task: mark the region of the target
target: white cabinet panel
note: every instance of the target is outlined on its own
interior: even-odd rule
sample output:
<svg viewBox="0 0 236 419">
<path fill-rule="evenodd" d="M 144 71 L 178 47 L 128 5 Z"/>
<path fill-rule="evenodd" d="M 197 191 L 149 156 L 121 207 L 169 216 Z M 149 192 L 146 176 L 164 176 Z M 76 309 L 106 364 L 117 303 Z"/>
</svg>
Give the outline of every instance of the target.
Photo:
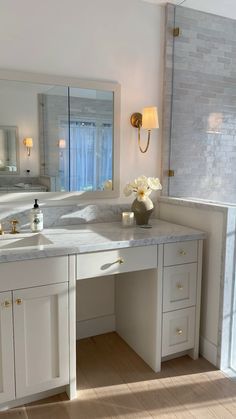
<svg viewBox="0 0 236 419">
<path fill-rule="evenodd" d="M 162 356 L 165 356 L 183 351 L 194 347 L 195 329 L 195 307 L 169 312 L 163 314 L 163 321 L 162 352 Z"/>
<path fill-rule="evenodd" d="M 197 263 L 192 263 L 194 264 L 189 264 L 167 267 L 164 268 L 163 288 L 163 310 L 164 312 L 192 306 L 196 305 L 196 294 L 197 272 Z"/>
<path fill-rule="evenodd" d="M 157 248 L 156 244 L 151 246 L 147 246 L 128 248 L 85 254 L 81 254 L 77 256 L 77 279 L 81 279 L 123 273 L 148 269 L 157 268 Z"/>
<path fill-rule="evenodd" d="M 2 292 L 0 295 L 0 403 L 15 399 L 15 390 L 14 367 L 14 360 L 13 337 L 13 330 L 12 307 L 12 292 Z"/>
<path fill-rule="evenodd" d="M 13 292 L 14 312 L 15 348 L 16 370 L 16 393 L 17 397 L 22 397 L 69 383 L 69 347 L 68 324 L 68 283 L 62 283 L 53 285 L 19 290 Z"/>
<path fill-rule="evenodd" d="M 169 266 L 187 263 L 197 262 L 198 258 L 198 241 L 194 240 L 196 241 L 187 241 L 183 242 L 169 243 L 164 245 L 164 266 Z"/>
<path fill-rule="evenodd" d="M 1 280 L 0 285 L 0 291 L 6 291 L 10 290 L 51 284 L 68 281 L 68 256 L 62 256 L 58 257 L 52 257 L 33 260 L 26 260 L 13 262 L 3 263 L 0 264 L 0 276 Z"/>
</svg>

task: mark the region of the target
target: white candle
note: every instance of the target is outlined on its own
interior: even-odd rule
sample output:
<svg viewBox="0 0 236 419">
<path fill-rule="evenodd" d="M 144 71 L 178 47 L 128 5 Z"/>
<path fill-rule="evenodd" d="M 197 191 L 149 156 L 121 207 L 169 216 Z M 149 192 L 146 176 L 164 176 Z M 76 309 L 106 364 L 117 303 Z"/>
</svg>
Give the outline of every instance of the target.
<svg viewBox="0 0 236 419">
<path fill-rule="evenodd" d="M 122 212 L 122 225 L 126 227 L 131 226 L 133 226 L 134 222 L 134 213 L 132 212 Z"/>
</svg>

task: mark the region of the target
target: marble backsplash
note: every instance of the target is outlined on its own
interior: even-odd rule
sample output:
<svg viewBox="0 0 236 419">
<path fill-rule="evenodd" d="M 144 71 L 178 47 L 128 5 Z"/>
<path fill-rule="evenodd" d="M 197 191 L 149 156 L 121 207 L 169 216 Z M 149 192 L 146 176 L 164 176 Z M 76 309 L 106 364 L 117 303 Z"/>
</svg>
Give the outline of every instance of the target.
<svg viewBox="0 0 236 419">
<path fill-rule="evenodd" d="M 91 204 L 87 204 L 83 204 L 60 206 L 42 206 L 44 217 L 44 228 L 50 228 L 56 226 L 61 226 L 78 224 L 91 223 L 104 222 L 121 221 L 121 213 L 124 211 L 130 211 L 131 204 Z M 10 228 L 10 221 L 16 218 L 19 222 L 19 228 L 29 228 L 29 222 L 30 208 L 24 209 L 17 209 L 12 208 L 7 210 L 1 211 L 0 207 L 0 221 L 3 225 L 3 227 L 7 232 Z"/>
</svg>

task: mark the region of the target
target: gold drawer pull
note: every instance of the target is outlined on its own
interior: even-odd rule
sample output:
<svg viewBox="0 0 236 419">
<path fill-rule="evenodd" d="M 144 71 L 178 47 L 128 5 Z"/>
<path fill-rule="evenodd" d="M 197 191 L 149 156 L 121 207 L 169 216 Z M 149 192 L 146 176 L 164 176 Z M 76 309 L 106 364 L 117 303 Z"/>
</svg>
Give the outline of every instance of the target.
<svg viewBox="0 0 236 419">
<path fill-rule="evenodd" d="M 108 269 L 112 267 L 113 265 L 118 264 L 120 265 L 125 263 L 124 259 L 121 257 L 119 257 L 116 261 L 109 263 L 107 263 L 101 266 L 101 270 L 103 270 L 103 271 Z"/>
<path fill-rule="evenodd" d="M 183 286 L 181 283 L 178 283 L 177 286 L 178 290 L 183 290 L 184 287 Z"/>
<path fill-rule="evenodd" d="M 181 336 L 183 334 L 183 330 L 181 329 L 176 329 L 176 331 L 177 335 Z"/>
<path fill-rule="evenodd" d="M 11 306 L 11 302 L 7 300 L 3 302 L 2 305 L 4 308 L 9 308 Z"/>
<path fill-rule="evenodd" d="M 179 249 L 179 254 L 180 256 L 184 256 L 188 253 L 184 250 L 182 249 L 180 251 Z"/>
<path fill-rule="evenodd" d="M 21 298 L 17 298 L 16 300 L 16 304 L 19 305 L 20 305 L 24 302 L 23 301 Z"/>
</svg>

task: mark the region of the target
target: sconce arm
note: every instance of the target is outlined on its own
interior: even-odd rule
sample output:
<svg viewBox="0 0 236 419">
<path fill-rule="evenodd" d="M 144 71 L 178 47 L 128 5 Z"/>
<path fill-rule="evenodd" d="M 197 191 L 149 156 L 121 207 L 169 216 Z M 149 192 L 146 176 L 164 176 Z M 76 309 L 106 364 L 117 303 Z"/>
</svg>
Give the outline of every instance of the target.
<svg viewBox="0 0 236 419">
<path fill-rule="evenodd" d="M 150 138 L 151 130 L 148 130 L 148 137 L 146 147 L 144 148 L 141 147 L 141 131 L 139 126 L 138 128 L 138 142 L 139 148 L 142 153 L 146 153 L 148 149 L 150 141 Z"/>
</svg>

